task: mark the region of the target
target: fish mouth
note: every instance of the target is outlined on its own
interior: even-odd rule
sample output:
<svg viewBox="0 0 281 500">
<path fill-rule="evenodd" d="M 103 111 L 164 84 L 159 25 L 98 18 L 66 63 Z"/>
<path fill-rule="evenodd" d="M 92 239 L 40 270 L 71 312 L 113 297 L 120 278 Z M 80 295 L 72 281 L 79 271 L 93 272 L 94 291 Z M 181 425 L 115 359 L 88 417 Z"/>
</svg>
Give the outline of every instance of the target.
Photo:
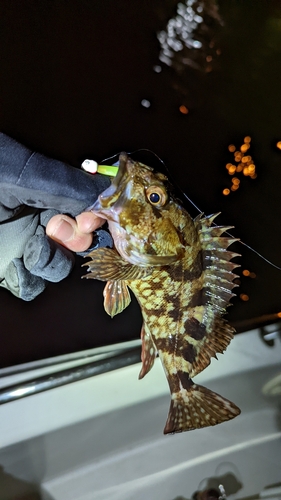
<svg viewBox="0 0 281 500">
<path fill-rule="evenodd" d="M 112 185 L 116 187 L 120 185 L 120 183 L 127 172 L 127 167 L 129 158 L 126 152 L 122 152 L 119 156 L 119 165 L 117 173 L 117 175 L 113 178 Z"/>
<path fill-rule="evenodd" d="M 105 208 L 101 202 L 101 195 L 100 195 L 96 202 L 90 207 L 90 211 L 94 214 L 101 218 L 105 219 L 109 221 L 116 222 L 119 220 L 116 213 L 112 209 L 111 207 L 107 208 Z"/>
<path fill-rule="evenodd" d="M 127 179 L 129 159 L 128 155 L 123 151 L 119 156 L 119 166 L 117 174 L 112 180 L 111 185 L 104 191 L 100 194 L 96 202 L 91 206 L 89 210 L 96 215 L 107 220 L 114 222 L 119 222 L 119 216 L 122 210 L 123 205 L 123 201 L 127 199 L 129 195 L 128 190 L 128 186 L 126 186 L 126 181 Z M 121 188 L 124 186 L 124 189 Z"/>
</svg>

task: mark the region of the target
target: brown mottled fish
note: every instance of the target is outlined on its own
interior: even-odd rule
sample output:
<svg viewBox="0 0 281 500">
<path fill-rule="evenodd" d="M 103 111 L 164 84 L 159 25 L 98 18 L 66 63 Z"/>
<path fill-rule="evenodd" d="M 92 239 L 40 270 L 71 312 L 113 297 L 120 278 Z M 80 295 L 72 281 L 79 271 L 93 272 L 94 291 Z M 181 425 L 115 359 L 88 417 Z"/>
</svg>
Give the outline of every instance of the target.
<svg viewBox="0 0 281 500">
<path fill-rule="evenodd" d="M 126 308 L 131 301 L 128 287 L 134 293 L 140 305 L 143 317 L 142 337 L 142 367 L 139 378 L 144 377 L 152 367 L 158 352 L 170 387 L 171 403 L 164 433 L 174 433 L 218 424 L 233 418 L 241 412 L 231 401 L 193 382 L 192 378 L 206 368 L 217 353 L 223 353 L 233 336 L 234 330 L 222 316 L 232 296 L 233 280 L 236 276 L 232 271 L 238 265 L 229 261 L 237 255 L 227 249 L 235 239 L 221 236 L 229 227 L 211 226 L 216 215 L 205 217 L 201 214 L 194 220 L 171 194 L 167 178 L 146 165 L 135 162 L 124 153 L 119 157 L 119 169 L 109 188 L 102 193 L 92 208 L 94 213 L 107 220 L 115 248 L 98 248 L 88 255 L 93 259 L 85 264 L 91 272 L 86 277 L 107 281 L 104 291 L 104 306 L 107 313 L 113 316 Z"/>
</svg>

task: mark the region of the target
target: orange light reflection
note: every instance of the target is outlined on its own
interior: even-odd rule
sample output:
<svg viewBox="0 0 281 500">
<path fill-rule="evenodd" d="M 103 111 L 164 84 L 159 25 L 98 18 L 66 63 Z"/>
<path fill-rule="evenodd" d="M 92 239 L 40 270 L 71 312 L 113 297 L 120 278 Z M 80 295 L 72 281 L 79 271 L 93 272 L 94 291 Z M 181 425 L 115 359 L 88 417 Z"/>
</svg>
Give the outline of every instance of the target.
<svg viewBox="0 0 281 500">
<path fill-rule="evenodd" d="M 188 109 L 185 105 L 181 105 L 179 108 L 179 110 L 181 113 L 186 115 L 186 113 L 187 115 L 189 111 Z"/>
</svg>

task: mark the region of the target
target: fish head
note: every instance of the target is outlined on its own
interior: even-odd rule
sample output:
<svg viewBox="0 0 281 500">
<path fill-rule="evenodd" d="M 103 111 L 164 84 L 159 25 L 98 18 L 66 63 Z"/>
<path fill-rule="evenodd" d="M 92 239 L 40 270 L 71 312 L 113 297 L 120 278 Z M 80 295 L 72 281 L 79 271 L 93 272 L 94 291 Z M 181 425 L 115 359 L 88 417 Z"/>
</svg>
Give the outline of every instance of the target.
<svg viewBox="0 0 281 500">
<path fill-rule="evenodd" d="M 102 218 L 106 219 L 118 253 L 128 262 L 141 266 L 156 265 L 167 265 L 180 259 L 183 255 L 184 247 L 181 236 L 181 230 L 182 218 L 180 213 L 181 209 L 175 202 L 169 193 L 167 177 L 161 173 L 154 172 L 152 168 L 141 163 L 133 161 L 126 153 L 121 153 L 119 159 L 119 167 L 117 175 L 112 180 L 110 187 L 105 190 L 91 208 L 92 212 Z"/>
</svg>

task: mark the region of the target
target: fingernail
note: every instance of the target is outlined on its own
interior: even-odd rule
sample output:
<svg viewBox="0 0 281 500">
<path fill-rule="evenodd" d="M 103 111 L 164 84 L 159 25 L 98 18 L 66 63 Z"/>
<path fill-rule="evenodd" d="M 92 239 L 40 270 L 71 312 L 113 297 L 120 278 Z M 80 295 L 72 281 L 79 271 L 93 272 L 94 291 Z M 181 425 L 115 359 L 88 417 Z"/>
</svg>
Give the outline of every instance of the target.
<svg viewBox="0 0 281 500">
<path fill-rule="evenodd" d="M 62 219 L 57 226 L 52 234 L 52 236 L 59 240 L 63 242 L 67 242 L 69 240 L 73 238 L 74 233 L 74 229 L 70 223 L 63 219 Z"/>
</svg>

